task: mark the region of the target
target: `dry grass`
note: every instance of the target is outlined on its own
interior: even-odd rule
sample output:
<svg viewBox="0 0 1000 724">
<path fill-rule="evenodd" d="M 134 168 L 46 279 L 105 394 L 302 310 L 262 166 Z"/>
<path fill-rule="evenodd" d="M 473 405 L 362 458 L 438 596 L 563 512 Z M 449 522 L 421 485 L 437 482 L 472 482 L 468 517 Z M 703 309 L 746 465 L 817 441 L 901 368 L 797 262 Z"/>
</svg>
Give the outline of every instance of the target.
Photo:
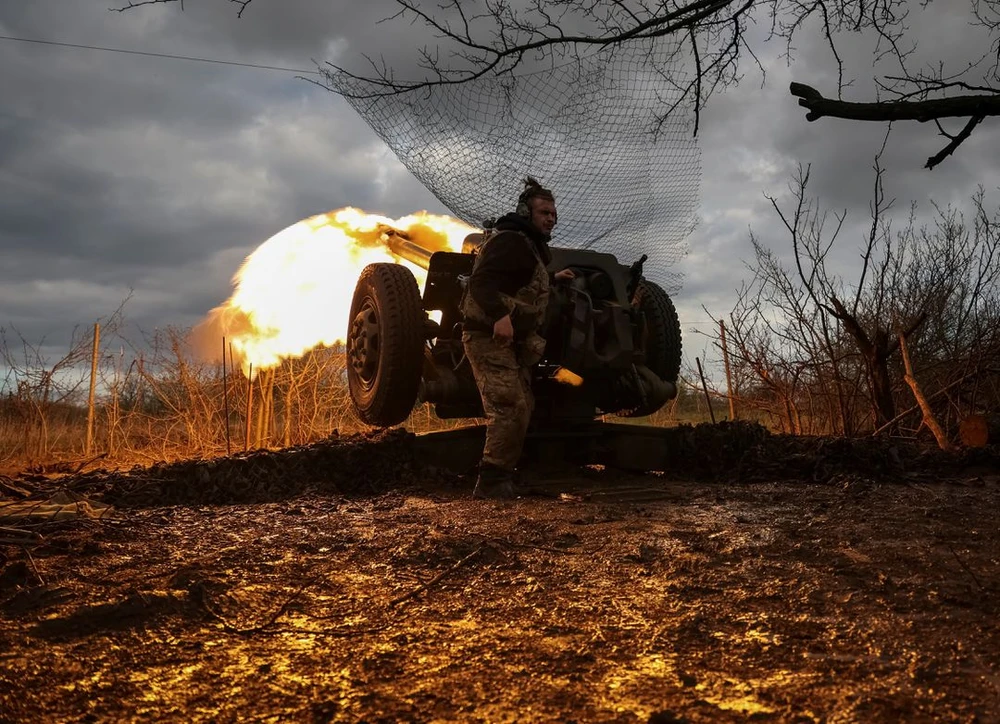
<svg viewBox="0 0 1000 724">
<path fill-rule="evenodd" d="M 353 412 L 346 383 L 343 348 L 317 349 L 300 359 L 288 360 L 280 367 L 254 375 L 252 382 L 238 369 L 199 359 L 188 345 L 185 331 L 169 328 L 155 335 L 141 350 L 127 356 L 123 345 L 118 355 L 99 355 L 92 442 L 87 446 L 87 392 L 89 380 L 90 341 L 86 335 L 76 335 L 71 353 L 52 364 L 34 348 L 22 344 L 25 353 L 17 360 L 4 339 L 4 357 L 10 372 L 0 388 L 0 470 L 67 471 L 94 464 L 115 468 L 192 458 L 211 458 L 249 449 L 276 449 L 315 442 L 336 433 L 350 433 L 368 429 Z M 470 423 L 466 420 L 440 420 L 429 405 L 420 405 L 402 426 L 417 432 L 453 428 Z"/>
</svg>

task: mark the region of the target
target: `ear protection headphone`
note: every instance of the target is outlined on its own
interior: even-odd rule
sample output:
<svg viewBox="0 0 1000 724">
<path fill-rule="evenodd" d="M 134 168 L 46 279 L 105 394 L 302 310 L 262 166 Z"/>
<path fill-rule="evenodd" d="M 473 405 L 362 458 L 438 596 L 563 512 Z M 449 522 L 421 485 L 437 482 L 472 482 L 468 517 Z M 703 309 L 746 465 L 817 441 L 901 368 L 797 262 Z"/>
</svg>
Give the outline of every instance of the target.
<svg viewBox="0 0 1000 724">
<path fill-rule="evenodd" d="M 518 201 L 515 211 L 516 214 L 525 217 L 530 218 L 531 214 L 531 210 L 526 198 L 526 194 L 522 193 Z"/>
</svg>

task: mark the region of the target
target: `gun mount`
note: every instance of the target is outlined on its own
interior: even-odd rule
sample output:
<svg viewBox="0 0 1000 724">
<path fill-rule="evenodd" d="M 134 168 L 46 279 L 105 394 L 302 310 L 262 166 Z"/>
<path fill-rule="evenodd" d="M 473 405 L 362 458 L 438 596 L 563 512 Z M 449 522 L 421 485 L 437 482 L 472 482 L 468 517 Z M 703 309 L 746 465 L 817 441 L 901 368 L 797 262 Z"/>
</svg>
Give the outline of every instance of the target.
<svg viewBox="0 0 1000 724">
<path fill-rule="evenodd" d="M 641 275 L 645 256 L 626 267 L 612 255 L 595 251 L 552 247 L 551 272 L 570 267 L 577 274 L 571 282 L 553 282 L 542 336 L 547 340 L 545 355 L 535 369 L 533 383 L 536 402 L 533 425 L 543 427 L 569 422 L 586 422 L 607 414 L 631 417 L 650 415 L 676 396 L 681 356 L 681 332 L 674 305 L 664 290 Z M 347 344 L 347 373 L 352 402 L 362 421 L 377 426 L 391 426 L 404 421 L 418 401 L 433 404 L 440 418 L 475 418 L 483 415 L 480 397 L 462 345 L 461 299 L 484 234 L 469 234 L 461 252 L 433 251 L 417 243 L 405 233 L 388 227 L 382 237 L 391 252 L 428 272 L 422 293 L 411 270 L 399 264 L 371 264 L 363 271 L 354 294 Z"/>
</svg>

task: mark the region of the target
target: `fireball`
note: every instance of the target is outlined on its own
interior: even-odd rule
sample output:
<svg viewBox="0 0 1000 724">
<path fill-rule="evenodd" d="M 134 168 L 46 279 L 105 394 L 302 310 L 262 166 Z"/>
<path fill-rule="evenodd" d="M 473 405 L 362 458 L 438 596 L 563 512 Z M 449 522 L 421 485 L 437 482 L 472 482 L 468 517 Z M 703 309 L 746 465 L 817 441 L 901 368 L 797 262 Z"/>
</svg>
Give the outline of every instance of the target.
<svg viewBox="0 0 1000 724">
<path fill-rule="evenodd" d="M 208 350 L 218 349 L 223 337 L 230 343 L 246 374 L 277 366 L 285 359 L 300 357 L 313 348 L 343 344 L 347 333 L 349 312 L 356 283 L 366 265 L 378 262 L 400 263 L 411 269 L 421 287 L 427 274 L 423 269 L 393 254 L 385 243 L 391 230 L 404 233 L 410 240 L 431 251 L 461 251 L 464 238 L 477 230 L 452 217 L 419 212 L 394 220 L 348 207 L 304 219 L 272 236 L 249 255 L 233 278 L 235 291 L 223 304 L 213 309 L 194 331 L 201 347 Z"/>
</svg>

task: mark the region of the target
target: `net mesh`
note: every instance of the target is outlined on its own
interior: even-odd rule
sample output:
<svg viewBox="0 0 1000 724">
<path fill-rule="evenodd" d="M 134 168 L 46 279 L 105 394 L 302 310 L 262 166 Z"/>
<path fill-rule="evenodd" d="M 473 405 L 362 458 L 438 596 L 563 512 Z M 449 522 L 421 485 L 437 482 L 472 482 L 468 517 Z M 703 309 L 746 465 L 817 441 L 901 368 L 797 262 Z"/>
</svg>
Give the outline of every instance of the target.
<svg viewBox="0 0 1000 724">
<path fill-rule="evenodd" d="M 696 225 L 702 160 L 693 129 L 693 103 L 680 103 L 686 70 L 675 43 L 663 38 L 655 43 L 627 43 L 536 72 L 485 76 L 463 83 L 408 93 L 373 95 L 379 89 L 367 82 L 335 71 L 325 74 L 330 87 L 344 97 L 413 174 L 456 216 L 475 227 L 513 210 L 525 176 L 532 175 L 555 194 L 559 216 L 552 243 L 556 246 L 591 249 L 615 254 L 620 263 L 630 264 L 646 253 L 645 275 L 675 294 L 684 281 L 676 265 L 687 251 L 687 237 Z M 678 106 L 664 117 L 665 108 Z"/>
</svg>

